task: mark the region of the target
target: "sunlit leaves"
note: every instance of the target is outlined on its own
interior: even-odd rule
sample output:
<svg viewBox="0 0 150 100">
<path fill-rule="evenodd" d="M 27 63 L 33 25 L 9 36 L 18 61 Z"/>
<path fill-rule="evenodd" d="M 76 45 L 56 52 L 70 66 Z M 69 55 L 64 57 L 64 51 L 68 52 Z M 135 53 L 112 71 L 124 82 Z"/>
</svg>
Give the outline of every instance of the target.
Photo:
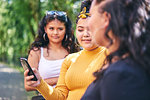
<svg viewBox="0 0 150 100">
<path fill-rule="evenodd" d="M 41 19 L 45 14 L 45 11 L 48 10 L 57 10 L 66 11 L 68 15 L 71 19 L 73 23 L 73 24 L 75 28 L 75 21 L 80 5 L 81 0 L 0 0 L 0 61 L 4 61 L 11 62 L 16 63 L 14 62 L 19 62 L 19 57 L 25 56 L 26 58 L 28 54 L 28 52 L 27 54 L 29 46 L 33 41 L 37 33 L 38 24 Z"/>
</svg>

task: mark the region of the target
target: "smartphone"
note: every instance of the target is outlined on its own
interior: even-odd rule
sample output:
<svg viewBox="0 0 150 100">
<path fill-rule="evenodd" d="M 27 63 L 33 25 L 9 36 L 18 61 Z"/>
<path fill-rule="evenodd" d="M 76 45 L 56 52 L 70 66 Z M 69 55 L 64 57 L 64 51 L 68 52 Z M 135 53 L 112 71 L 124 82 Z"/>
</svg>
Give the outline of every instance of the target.
<svg viewBox="0 0 150 100">
<path fill-rule="evenodd" d="M 28 75 L 31 76 L 29 75 L 34 75 L 34 78 L 30 80 L 37 81 L 37 78 L 29 64 L 26 58 L 20 58 L 20 61 L 23 68 L 25 70 L 29 69 Z"/>
</svg>

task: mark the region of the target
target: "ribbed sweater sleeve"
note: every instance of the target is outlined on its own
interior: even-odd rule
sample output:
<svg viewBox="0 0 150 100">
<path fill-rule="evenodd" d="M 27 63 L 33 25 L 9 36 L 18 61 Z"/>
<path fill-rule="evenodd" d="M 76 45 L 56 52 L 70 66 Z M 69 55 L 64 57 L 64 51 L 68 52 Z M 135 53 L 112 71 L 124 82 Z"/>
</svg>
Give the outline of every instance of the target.
<svg viewBox="0 0 150 100">
<path fill-rule="evenodd" d="M 60 78 L 59 76 L 58 82 L 55 88 L 54 88 L 46 83 L 42 78 L 40 85 L 37 87 L 36 88 L 43 96 L 46 100 L 65 100 L 67 98 L 68 92 L 69 91 L 67 87 L 66 88 L 65 80 L 65 76 L 68 69 L 68 66 L 69 68 L 71 62 L 70 62 L 68 57 L 67 56 L 63 63 L 61 69 L 60 74 Z"/>
</svg>

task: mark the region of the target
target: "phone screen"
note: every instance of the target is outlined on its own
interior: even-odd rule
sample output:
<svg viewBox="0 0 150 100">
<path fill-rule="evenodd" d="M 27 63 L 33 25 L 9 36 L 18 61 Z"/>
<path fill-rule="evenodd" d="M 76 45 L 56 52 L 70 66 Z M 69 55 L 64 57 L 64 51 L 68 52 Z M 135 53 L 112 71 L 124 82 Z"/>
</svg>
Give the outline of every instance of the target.
<svg viewBox="0 0 150 100">
<path fill-rule="evenodd" d="M 28 62 L 26 58 L 20 58 L 21 64 L 22 65 L 24 70 L 30 69 L 29 70 L 28 75 L 31 76 L 29 75 L 34 75 L 34 78 L 30 80 L 37 81 L 37 79 L 35 75 Z"/>
</svg>

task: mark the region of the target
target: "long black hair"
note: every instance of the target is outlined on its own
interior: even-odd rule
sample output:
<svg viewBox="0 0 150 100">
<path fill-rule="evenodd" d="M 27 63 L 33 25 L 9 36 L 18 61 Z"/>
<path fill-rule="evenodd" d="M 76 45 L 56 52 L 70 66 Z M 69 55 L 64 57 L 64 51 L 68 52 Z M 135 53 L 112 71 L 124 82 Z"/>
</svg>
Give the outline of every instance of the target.
<svg viewBox="0 0 150 100">
<path fill-rule="evenodd" d="M 59 21 L 64 23 L 66 30 L 64 38 L 62 41 L 62 45 L 68 52 L 69 53 L 73 53 L 79 51 L 79 48 L 75 42 L 75 37 L 73 33 L 72 27 L 72 23 L 67 15 L 61 16 L 60 16 L 56 14 L 46 14 L 42 19 L 40 23 L 39 24 L 38 31 L 38 35 L 35 39 L 35 40 L 31 45 L 28 53 L 30 53 L 31 50 L 39 50 L 41 46 L 42 47 L 47 47 L 48 49 L 49 40 L 47 36 L 47 33 L 43 38 L 43 36 L 45 33 L 44 27 L 51 21 L 56 19 L 59 20 Z M 59 11 L 51 11 L 54 12 L 58 12 L 59 14 Z M 49 12 L 51 12 L 50 10 Z"/>
<path fill-rule="evenodd" d="M 112 62 L 112 58 L 115 56 L 120 57 L 118 58 L 123 59 L 122 56 L 126 54 L 129 54 L 129 58 L 130 57 L 136 62 L 141 65 L 141 66 L 150 76 L 150 5 L 144 0 L 110 0 L 101 8 L 103 11 L 104 12 L 105 11 L 111 15 L 110 22 L 105 34 L 106 36 L 110 41 L 110 45 L 112 45 L 113 44 L 112 39 L 108 36 L 108 32 L 111 30 L 115 37 L 116 37 L 119 39 L 120 43 L 118 50 L 114 52 L 107 56 L 107 60 L 110 65 Z M 94 74 L 97 78 L 101 76 L 103 72 L 103 71 L 98 70 L 100 71 L 95 72 Z M 99 4 L 99 3 L 104 0 L 97 0 L 97 4 Z"/>
</svg>

